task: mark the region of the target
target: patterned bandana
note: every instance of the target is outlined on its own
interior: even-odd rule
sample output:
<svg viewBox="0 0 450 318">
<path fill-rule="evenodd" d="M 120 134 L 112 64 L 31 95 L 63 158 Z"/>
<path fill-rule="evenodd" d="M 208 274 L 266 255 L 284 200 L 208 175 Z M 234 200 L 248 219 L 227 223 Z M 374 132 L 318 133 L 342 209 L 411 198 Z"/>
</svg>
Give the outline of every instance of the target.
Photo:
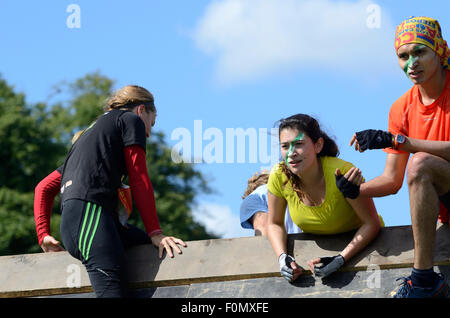
<svg viewBox="0 0 450 318">
<path fill-rule="evenodd" d="M 450 52 L 446 41 L 442 38 L 441 28 L 438 21 L 434 19 L 426 17 L 415 17 L 411 16 L 397 27 L 395 37 L 395 50 L 397 51 L 400 46 L 410 43 L 417 43 L 422 44 L 430 48 L 441 58 L 441 62 L 445 69 L 448 68 L 450 61 Z"/>
</svg>

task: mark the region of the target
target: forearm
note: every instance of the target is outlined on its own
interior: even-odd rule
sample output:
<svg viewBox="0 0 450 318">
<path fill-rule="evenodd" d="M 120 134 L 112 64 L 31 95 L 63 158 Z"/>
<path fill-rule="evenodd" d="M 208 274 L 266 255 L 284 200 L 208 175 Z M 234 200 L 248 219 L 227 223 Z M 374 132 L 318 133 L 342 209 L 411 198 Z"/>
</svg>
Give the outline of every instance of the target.
<svg viewBox="0 0 450 318">
<path fill-rule="evenodd" d="M 284 220 L 286 211 L 286 207 L 287 203 L 285 199 L 277 196 L 268 191 L 268 220 L 267 231 L 268 237 L 277 258 L 277 260 L 282 253 L 287 253 L 287 236 L 286 229 L 284 224 Z"/>
<path fill-rule="evenodd" d="M 361 222 L 361 226 L 359 227 L 352 240 L 341 253 L 345 260 L 347 261 L 368 245 L 377 235 L 381 226 L 379 216 L 372 198 L 363 198 L 359 197 L 356 199 L 347 199 L 350 205 L 351 205 Z"/>
<path fill-rule="evenodd" d="M 283 253 L 287 253 L 287 236 L 285 228 L 282 225 L 274 223 L 269 223 L 267 227 L 267 233 L 275 254 L 277 258 Z"/>
<path fill-rule="evenodd" d="M 150 237 L 157 234 L 162 234 L 162 233 L 157 215 L 155 202 L 152 185 L 149 179 L 145 181 L 141 180 L 136 180 L 130 181 L 130 185 L 136 206 L 142 219 L 143 223 L 147 233 Z"/>
<path fill-rule="evenodd" d="M 340 254 L 344 257 L 345 261 L 349 260 L 368 245 L 377 235 L 380 229 L 379 223 L 372 222 L 370 223 L 366 223 L 361 226 L 355 234 L 352 240 L 345 248 Z"/>
<path fill-rule="evenodd" d="M 39 245 L 41 245 L 43 240 L 45 236 L 50 235 L 50 225 L 51 211 L 54 200 L 53 198 L 46 198 L 43 192 L 40 187 L 36 187 L 35 191 L 34 210 L 35 226 Z"/>
<path fill-rule="evenodd" d="M 369 181 L 365 182 L 360 185 L 360 196 L 365 197 L 380 197 L 395 194 L 399 191 L 402 186 L 404 178 L 406 168 L 409 157 L 409 153 L 405 153 L 397 154 L 388 153 L 387 156 L 385 168 L 381 175 Z"/>
<path fill-rule="evenodd" d="M 411 153 L 421 152 L 425 152 L 442 158 L 450 162 L 450 141 L 436 141 L 417 139 L 407 137 L 404 144 L 400 144 L 399 150 Z"/>
<path fill-rule="evenodd" d="M 55 170 L 45 178 L 37 185 L 35 189 L 34 206 L 34 211 L 35 225 L 38 238 L 39 245 L 41 245 L 43 240 L 45 236 L 50 235 L 50 227 L 51 213 L 54 201 L 55 196 L 59 193 L 60 187 L 61 176 L 59 172 Z"/>
<path fill-rule="evenodd" d="M 385 175 L 381 175 L 360 185 L 360 196 L 365 197 L 381 197 L 389 195 L 396 194 L 401 187 L 401 183 L 397 182 L 393 179 Z"/>
<path fill-rule="evenodd" d="M 153 187 L 148 174 L 145 161 L 145 151 L 137 145 L 124 148 L 124 153 L 131 191 L 132 191 L 133 199 L 140 214 L 146 230 L 149 236 L 162 233 L 157 215 Z"/>
</svg>

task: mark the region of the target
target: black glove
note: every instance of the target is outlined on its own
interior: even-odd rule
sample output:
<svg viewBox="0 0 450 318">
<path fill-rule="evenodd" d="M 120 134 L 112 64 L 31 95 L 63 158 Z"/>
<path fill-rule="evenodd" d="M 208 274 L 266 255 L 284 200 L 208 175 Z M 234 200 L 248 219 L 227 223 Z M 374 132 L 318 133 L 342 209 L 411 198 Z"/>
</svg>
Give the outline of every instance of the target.
<svg viewBox="0 0 450 318">
<path fill-rule="evenodd" d="M 345 259 L 339 253 L 339 255 L 332 257 L 324 257 L 320 258 L 321 266 L 315 266 L 314 268 L 314 272 L 315 276 L 324 278 L 336 271 L 341 267 L 342 267 L 345 262 Z"/>
<path fill-rule="evenodd" d="M 349 181 L 343 176 L 345 175 L 335 175 L 336 180 L 336 184 L 338 188 L 342 193 L 344 197 L 352 199 L 354 199 L 358 197 L 360 193 L 360 186 L 353 183 Z"/>
<path fill-rule="evenodd" d="M 370 129 L 365 131 L 356 132 L 356 138 L 360 147 L 362 151 L 369 149 L 381 149 L 391 147 L 393 146 L 393 136 L 391 133 L 381 130 L 376 130 Z"/>
</svg>

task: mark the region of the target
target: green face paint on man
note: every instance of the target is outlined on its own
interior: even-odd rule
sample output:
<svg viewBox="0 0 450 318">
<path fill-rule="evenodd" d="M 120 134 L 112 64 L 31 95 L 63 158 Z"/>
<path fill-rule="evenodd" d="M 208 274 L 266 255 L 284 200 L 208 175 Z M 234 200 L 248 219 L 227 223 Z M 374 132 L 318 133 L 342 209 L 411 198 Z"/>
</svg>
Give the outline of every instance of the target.
<svg viewBox="0 0 450 318">
<path fill-rule="evenodd" d="M 299 134 L 292 142 L 291 140 L 290 146 L 286 155 L 285 161 L 286 163 L 287 166 L 288 164 L 288 159 L 290 155 L 294 152 L 294 143 L 300 140 L 302 140 L 304 139 L 304 135 L 303 133 L 299 133 Z"/>
<path fill-rule="evenodd" d="M 404 73 L 406 74 L 408 78 L 410 78 L 409 74 L 411 70 L 413 65 L 418 61 L 419 57 L 417 53 L 417 52 L 422 50 L 426 48 L 426 46 L 421 44 L 418 45 L 413 48 L 413 54 L 411 54 L 405 65 L 403 69 Z"/>
</svg>

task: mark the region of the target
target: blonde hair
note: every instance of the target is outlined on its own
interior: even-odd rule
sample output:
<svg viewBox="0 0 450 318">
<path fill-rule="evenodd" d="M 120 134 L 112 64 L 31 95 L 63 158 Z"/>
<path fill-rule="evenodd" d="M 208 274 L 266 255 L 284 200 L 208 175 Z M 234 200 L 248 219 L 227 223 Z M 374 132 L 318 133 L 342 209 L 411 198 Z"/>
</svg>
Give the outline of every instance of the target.
<svg viewBox="0 0 450 318">
<path fill-rule="evenodd" d="M 84 130 L 79 130 L 81 131 L 77 131 L 72 138 L 71 143 L 74 144 L 84 132 Z"/>
<path fill-rule="evenodd" d="M 259 173 L 255 173 L 249 180 L 248 178 L 248 186 L 242 197 L 243 200 L 257 188 L 262 185 L 267 184 L 270 175 L 270 171 L 266 170 L 264 170 Z"/>
<path fill-rule="evenodd" d="M 107 101 L 105 106 L 105 110 L 109 110 L 123 108 L 132 108 L 140 104 L 144 104 L 147 112 L 157 112 L 154 103 L 154 98 L 152 94 L 146 89 L 142 87 L 135 85 L 127 85 L 115 92 Z"/>
</svg>

